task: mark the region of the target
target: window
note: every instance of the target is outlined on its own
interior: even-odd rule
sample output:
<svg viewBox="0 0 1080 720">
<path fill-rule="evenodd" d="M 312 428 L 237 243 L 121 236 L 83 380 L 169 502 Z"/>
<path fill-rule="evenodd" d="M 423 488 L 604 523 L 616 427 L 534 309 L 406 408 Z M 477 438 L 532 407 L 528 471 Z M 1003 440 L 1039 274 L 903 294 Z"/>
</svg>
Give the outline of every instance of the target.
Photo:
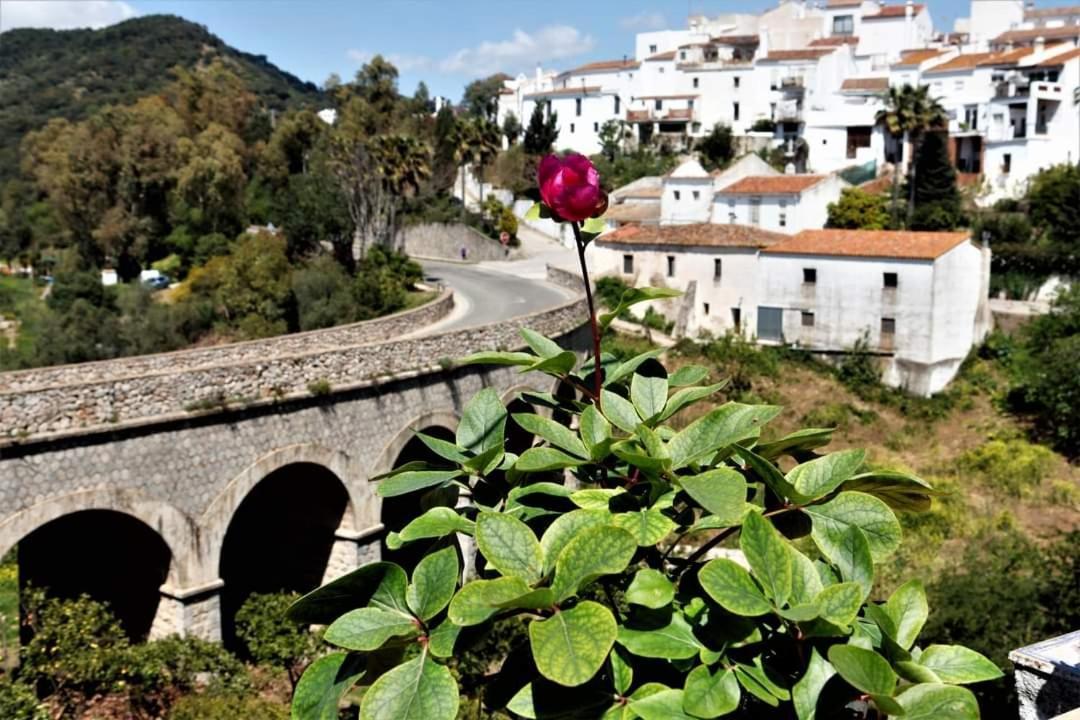
<svg viewBox="0 0 1080 720">
<path fill-rule="evenodd" d="M 676 189 L 673 193 L 674 199 L 677 201 L 681 199 L 681 192 L 677 190 Z"/>
<path fill-rule="evenodd" d="M 780 342 L 783 338 L 782 325 L 782 308 L 767 307 L 759 306 L 757 313 L 757 335 L 759 339 L 769 341 Z"/>
<path fill-rule="evenodd" d="M 667 261 L 667 277 L 674 277 L 675 273 L 675 256 L 669 254 L 666 259 Z"/>
<path fill-rule="evenodd" d="M 1011 153 L 1004 153 L 1002 161 L 1002 173 L 1006 174 L 1010 173 L 1011 169 Z"/>
<path fill-rule="evenodd" d="M 740 105 L 737 101 L 733 105 L 733 120 L 738 121 L 740 117 Z"/>
<path fill-rule="evenodd" d="M 665 73 L 665 69 L 662 65 L 660 68 L 659 66 L 658 72 L 661 74 Z"/>
<path fill-rule="evenodd" d="M 705 315 L 709 315 L 710 313 L 710 304 L 706 302 L 707 303 L 703 303 L 703 314 Z"/>
<path fill-rule="evenodd" d="M 614 114 L 616 115 L 620 114 L 621 98 L 618 96 L 614 96 Z"/>
<path fill-rule="evenodd" d="M 803 268 L 803 283 L 808 284 L 816 284 L 816 268 Z"/>
<path fill-rule="evenodd" d="M 780 200 L 779 205 L 779 227 L 787 227 L 787 200 Z"/>
<path fill-rule="evenodd" d="M 697 189 L 692 191 L 692 196 L 694 200 L 696 200 L 700 199 L 700 193 Z"/>
<path fill-rule="evenodd" d="M 761 197 L 752 197 L 750 203 L 750 224 L 756 226 L 760 224 Z"/>
<path fill-rule="evenodd" d="M 894 272 L 885 272 L 883 275 L 883 288 L 898 288 L 898 275 Z"/>
<path fill-rule="evenodd" d="M 575 112 L 576 116 L 580 116 L 582 113 L 582 98 L 575 98 Z"/>
<path fill-rule="evenodd" d="M 734 329 L 738 332 L 741 331 L 741 308 L 731 308 L 732 320 Z"/>
<path fill-rule="evenodd" d="M 574 133 L 575 131 L 575 124 L 573 123 L 571 123 L 569 127 L 570 133 Z"/>
<path fill-rule="evenodd" d="M 594 132 L 598 132 L 599 130 L 599 124 L 598 122 L 594 122 L 593 126 L 593 130 Z"/>
<path fill-rule="evenodd" d="M 720 280 L 722 276 L 722 260 L 718 258 L 714 258 L 714 280 Z"/>
<path fill-rule="evenodd" d="M 680 51 L 679 55 L 680 61 L 685 61 L 686 59 L 686 52 L 684 51 Z"/>
<path fill-rule="evenodd" d="M 689 99 L 687 103 L 687 107 L 692 110 L 694 107 L 694 101 L 693 99 Z"/>
<path fill-rule="evenodd" d="M 735 224 L 736 222 L 736 213 L 734 212 L 729 212 L 728 217 L 729 224 Z"/>
<path fill-rule="evenodd" d="M 633 256 L 630 254 L 623 254 L 623 274 L 632 274 L 634 269 Z"/>
<path fill-rule="evenodd" d="M 692 79 L 692 87 L 696 89 L 697 88 L 699 88 L 699 78 L 696 77 Z"/>
<path fill-rule="evenodd" d="M 813 312 L 805 311 L 801 311 L 801 323 L 802 327 L 814 327 L 815 323 L 815 317 Z"/>
<path fill-rule="evenodd" d="M 853 15 L 838 15 L 833 18 L 833 22 L 832 35 L 852 35 L 854 31 Z"/>
<path fill-rule="evenodd" d="M 738 76 L 734 76 L 733 79 L 733 87 L 735 88 L 739 88 L 740 86 L 740 77 Z"/>
<path fill-rule="evenodd" d="M 954 89 L 957 91 L 963 91 L 965 84 L 963 80 L 959 79 L 954 82 Z"/>
<path fill-rule="evenodd" d="M 881 320 L 881 335 L 895 335 L 896 322 L 894 318 L 889 318 L 883 317 Z"/>
<path fill-rule="evenodd" d="M 872 126 L 852 126 L 847 128 L 847 159 L 856 159 L 858 148 L 871 148 Z"/>
<path fill-rule="evenodd" d="M 657 51 L 657 45 L 653 44 L 649 46 L 649 53 L 654 55 Z"/>
<path fill-rule="evenodd" d="M 661 110 L 662 108 L 662 102 L 664 102 L 660 99 L 656 99 L 654 102 L 654 106 L 655 110 Z"/>
</svg>

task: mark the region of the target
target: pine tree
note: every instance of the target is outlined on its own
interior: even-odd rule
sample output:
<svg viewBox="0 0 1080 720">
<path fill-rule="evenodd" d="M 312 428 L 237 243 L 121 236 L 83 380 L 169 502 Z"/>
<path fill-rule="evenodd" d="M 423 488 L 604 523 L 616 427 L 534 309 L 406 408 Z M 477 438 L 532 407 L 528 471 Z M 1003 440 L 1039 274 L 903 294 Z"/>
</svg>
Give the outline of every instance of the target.
<svg viewBox="0 0 1080 720">
<path fill-rule="evenodd" d="M 557 120 L 557 115 L 554 111 L 550 112 L 549 117 L 545 120 L 543 104 L 537 103 L 534 107 L 524 139 L 524 146 L 526 153 L 533 155 L 542 155 L 550 152 L 558 137 Z"/>
<path fill-rule="evenodd" d="M 915 177 L 913 190 L 914 210 L 910 226 L 911 230 L 950 230 L 956 228 L 962 221 L 961 197 L 957 185 L 955 170 L 949 158 L 947 147 L 948 138 L 946 133 L 930 132 L 924 136 L 915 159 Z"/>
</svg>

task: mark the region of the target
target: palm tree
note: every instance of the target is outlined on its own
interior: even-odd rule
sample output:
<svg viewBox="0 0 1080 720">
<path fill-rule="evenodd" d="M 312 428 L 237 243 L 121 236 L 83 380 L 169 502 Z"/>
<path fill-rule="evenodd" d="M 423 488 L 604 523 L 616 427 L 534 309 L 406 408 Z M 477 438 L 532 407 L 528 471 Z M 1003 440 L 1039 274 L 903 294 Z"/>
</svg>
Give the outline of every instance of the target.
<svg viewBox="0 0 1080 720">
<path fill-rule="evenodd" d="M 485 119 L 481 118 L 476 121 L 476 128 L 475 143 L 473 149 L 473 157 L 480 182 L 480 202 L 483 206 L 483 195 L 484 173 L 485 169 L 494 159 L 501 149 L 501 131 L 495 123 Z"/>
<path fill-rule="evenodd" d="M 907 224 L 910 224 L 914 208 L 915 157 L 918 153 L 926 131 L 948 125 L 945 111 L 936 98 L 930 97 L 928 85 L 921 85 L 916 87 L 906 84 L 901 87 L 892 86 L 882 97 L 885 107 L 876 114 L 876 121 L 883 124 L 892 137 L 902 137 L 905 144 L 909 145 L 911 149 L 907 161 L 907 179 L 909 187 L 909 194 L 907 212 Z M 898 176 L 894 170 L 893 195 L 893 216 L 894 225 L 898 190 Z"/>
</svg>

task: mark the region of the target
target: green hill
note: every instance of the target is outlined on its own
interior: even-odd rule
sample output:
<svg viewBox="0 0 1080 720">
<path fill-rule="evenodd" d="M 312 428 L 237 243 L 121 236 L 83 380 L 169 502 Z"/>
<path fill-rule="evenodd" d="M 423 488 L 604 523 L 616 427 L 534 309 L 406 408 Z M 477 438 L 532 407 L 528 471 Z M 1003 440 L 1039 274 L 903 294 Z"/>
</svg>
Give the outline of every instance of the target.
<svg viewBox="0 0 1080 720">
<path fill-rule="evenodd" d="M 16 29 L 0 34 L 0 182 L 17 174 L 17 148 L 23 136 L 54 118 L 82 119 L 104 105 L 129 103 L 161 89 L 171 78 L 169 70 L 175 66 L 192 67 L 220 58 L 243 78 L 268 108 L 281 109 L 301 104 L 320 104 L 322 97 L 319 88 L 277 68 L 263 56 L 244 53 L 226 44 L 205 27 L 174 16 L 156 15 L 136 18 L 99 30 Z"/>
</svg>

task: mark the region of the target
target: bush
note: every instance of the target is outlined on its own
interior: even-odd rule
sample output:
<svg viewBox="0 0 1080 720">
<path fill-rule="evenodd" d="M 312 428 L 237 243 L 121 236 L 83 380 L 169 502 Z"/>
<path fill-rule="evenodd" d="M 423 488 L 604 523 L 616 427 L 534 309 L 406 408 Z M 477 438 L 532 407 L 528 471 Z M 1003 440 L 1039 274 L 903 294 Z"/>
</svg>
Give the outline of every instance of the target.
<svg viewBox="0 0 1080 720">
<path fill-rule="evenodd" d="M 236 635 L 244 645 L 248 654 L 255 663 L 284 669 L 294 687 L 304 669 L 316 655 L 320 640 L 304 626 L 288 619 L 286 613 L 291 604 L 300 596 L 295 593 L 275 593 L 271 594 L 251 594 L 236 614 Z"/>
<path fill-rule="evenodd" d="M 849 429 L 852 419 L 863 425 L 871 424 L 878 418 L 877 414 L 869 410 L 861 410 L 847 403 L 830 403 L 813 409 L 802 417 L 802 422 L 811 427 L 831 427 L 844 430 Z"/>
<path fill-rule="evenodd" d="M 337 261 L 329 255 L 320 255 L 310 260 L 292 273 L 292 291 L 295 299 L 300 331 L 307 331 L 352 322 L 358 314 L 349 276 Z"/>
<path fill-rule="evenodd" d="M 40 703 L 33 688 L 25 683 L 13 681 L 7 676 L 0 678 L 0 717 L 9 720 L 50 720 L 50 716 L 45 705 Z"/>
<path fill-rule="evenodd" d="M 702 346 L 701 350 L 705 357 L 717 364 L 717 376 L 729 379 L 727 391 L 732 397 L 739 397 L 751 391 L 756 380 L 763 378 L 776 378 L 779 372 L 779 358 L 772 348 L 760 346 L 738 333 L 727 333 Z"/>
<path fill-rule="evenodd" d="M 168 720 L 221 720 L 225 719 L 246 720 L 288 720 L 290 715 L 287 707 L 278 702 L 254 696 L 222 694 L 200 694 L 183 697 L 179 699 L 168 716 Z"/>
<path fill-rule="evenodd" d="M 215 691 L 230 692 L 242 692 L 251 688 L 244 665 L 219 644 L 192 637 L 172 636 L 130 647 L 126 653 L 125 689 L 133 705 L 153 717 L 159 717 L 181 696 L 194 691 L 202 685 L 207 685 Z"/>
<path fill-rule="evenodd" d="M 1038 487 L 1052 470 L 1056 461 L 1054 453 L 1044 446 L 1030 443 L 1021 439 L 992 440 L 961 455 L 957 461 L 958 469 L 979 474 L 987 485 L 1012 497 L 1021 497 L 1029 493 L 1033 488 Z"/>
<path fill-rule="evenodd" d="M 836 371 L 837 378 L 847 387 L 861 397 L 868 399 L 877 390 L 881 388 L 881 373 L 877 360 L 873 354 L 869 352 L 869 339 L 864 335 L 855 344 L 848 353 L 844 355 Z"/>
</svg>

